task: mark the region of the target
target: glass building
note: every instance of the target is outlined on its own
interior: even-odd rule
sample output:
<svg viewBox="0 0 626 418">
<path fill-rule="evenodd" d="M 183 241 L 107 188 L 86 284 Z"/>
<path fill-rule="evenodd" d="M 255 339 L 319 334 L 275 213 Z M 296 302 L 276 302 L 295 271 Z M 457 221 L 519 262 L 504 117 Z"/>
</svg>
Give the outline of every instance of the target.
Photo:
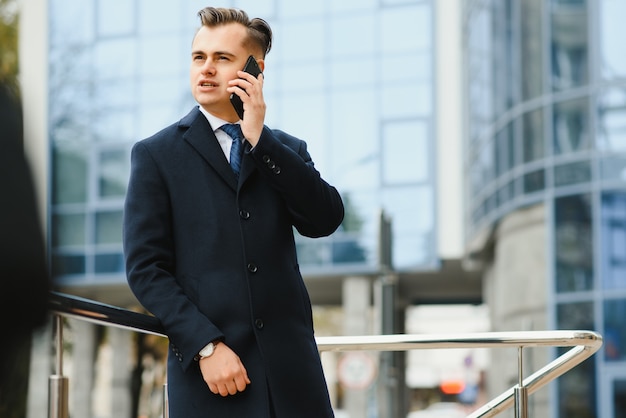
<svg viewBox="0 0 626 418">
<path fill-rule="evenodd" d="M 266 123 L 306 140 L 314 160 L 322 175 L 341 191 L 348 211 L 340 230 L 327 239 L 299 239 L 299 255 L 304 274 L 373 272 L 379 269 L 379 214 L 382 209 L 393 221 L 393 263 L 398 270 L 430 270 L 438 264 L 435 248 L 435 171 L 433 165 L 433 7 L 430 0 L 370 0 L 297 2 L 281 0 L 215 1 L 211 6 L 233 6 L 268 20 L 275 32 L 275 43 L 267 58 L 265 92 L 268 109 Z M 196 12 L 207 4 L 196 0 L 49 0 L 49 120 L 51 185 L 50 228 L 53 274 L 58 284 L 71 287 L 126 286 L 121 241 L 122 208 L 129 171 L 129 152 L 133 143 L 180 119 L 195 105 L 189 86 L 190 43 L 199 22 Z"/>
<path fill-rule="evenodd" d="M 626 417 L 626 215 L 626 55 L 623 43 L 626 2 L 619 0 L 495 0 L 464 2 L 464 41 L 466 96 L 466 223 L 469 240 L 478 254 L 490 245 L 495 249 L 486 259 L 487 264 L 495 266 L 494 297 L 505 299 L 515 280 L 524 280 L 541 291 L 534 298 L 543 299 L 544 318 L 534 317 L 520 307 L 516 312 L 490 304 L 496 327 L 506 327 L 532 317 L 535 327 L 596 330 L 604 336 L 604 346 L 601 352 L 558 380 L 544 416 L 565 417 Z M 534 237 L 502 230 L 514 216 L 530 225 L 532 210 L 537 210 L 543 224 Z M 528 265 L 526 274 L 516 271 L 514 262 L 509 263 L 509 269 L 497 269 L 499 262 L 520 259 Z M 540 254 L 529 254 L 527 247 L 542 248 Z M 534 306 L 529 294 L 526 306 Z M 479 238 L 491 234 L 491 241 Z"/>
</svg>

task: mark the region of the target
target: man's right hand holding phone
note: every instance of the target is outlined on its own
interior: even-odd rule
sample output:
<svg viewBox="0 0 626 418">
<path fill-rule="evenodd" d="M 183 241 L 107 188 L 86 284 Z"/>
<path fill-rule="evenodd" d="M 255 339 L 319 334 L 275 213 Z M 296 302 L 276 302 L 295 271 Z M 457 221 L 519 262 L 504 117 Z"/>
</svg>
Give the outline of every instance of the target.
<svg viewBox="0 0 626 418">
<path fill-rule="evenodd" d="M 227 91 L 238 96 L 243 104 L 243 116 L 241 126 L 243 135 L 254 148 L 259 139 L 263 129 L 266 110 L 266 106 L 263 95 L 263 74 L 261 73 L 256 77 L 249 73 L 244 71 L 238 71 L 237 75 L 239 78 L 229 81 L 229 86 Z M 258 64 L 261 71 L 264 67 L 264 61 L 259 59 Z"/>
</svg>

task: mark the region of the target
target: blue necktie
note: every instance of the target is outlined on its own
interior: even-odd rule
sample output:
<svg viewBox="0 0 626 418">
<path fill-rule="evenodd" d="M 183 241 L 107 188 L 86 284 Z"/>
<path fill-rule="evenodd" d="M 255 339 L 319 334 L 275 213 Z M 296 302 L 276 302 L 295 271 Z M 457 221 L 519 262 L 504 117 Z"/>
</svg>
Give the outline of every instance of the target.
<svg viewBox="0 0 626 418">
<path fill-rule="evenodd" d="M 239 124 L 225 124 L 220 128 L 230 136 L 233 140 L 230 153 L 230 164 L 232 169 L 237 177 L 239 174 L 243 149 L 243 135 Z"/>
</svg>

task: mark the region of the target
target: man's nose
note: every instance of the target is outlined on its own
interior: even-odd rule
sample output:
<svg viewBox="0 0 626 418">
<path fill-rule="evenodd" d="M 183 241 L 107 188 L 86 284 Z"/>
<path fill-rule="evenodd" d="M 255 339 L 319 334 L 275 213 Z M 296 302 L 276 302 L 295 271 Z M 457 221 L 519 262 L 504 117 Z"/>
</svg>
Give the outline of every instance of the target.
<svg viewBox="0 0 626 418">
<path fill-rule="evenodd" d="M 202 73 L 205 74 L 214 74 L 215 72 L 215 66 L 213 61 L 208 59 L 207 59 L 204 64 L 202 69 Z"/>
</svg>

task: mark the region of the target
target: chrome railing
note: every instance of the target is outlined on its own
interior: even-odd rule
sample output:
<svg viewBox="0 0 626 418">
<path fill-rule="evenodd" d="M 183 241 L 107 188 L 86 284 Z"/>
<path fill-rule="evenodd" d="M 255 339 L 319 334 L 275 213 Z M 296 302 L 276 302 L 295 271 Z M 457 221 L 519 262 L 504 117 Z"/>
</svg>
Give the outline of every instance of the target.
<svg viewBox="0 0 626 418">
<path fill-rule="evenodd" d="M 515 418 L 528 418 L 528 396 L 578 365 L 599 350 L 602 345 L 602 337 L 597 332 L 582 330 L 561 331 L 488 332 L 484 333 L 453 334 L 385 335 L 316 337 L 319 352 L 342 351 L 402 351 L 420 349 L 484 348 L 518 348 L 518 383 L 470 414 L 467 418 L 493 417 L 514 405 Z M 68 418 L 67 378 L 63 376 L 62 349 L 62 317 L 71 317 L 102 325 L 123 328 L 138 332 L 166 337 L 158 320 L 151 316 L 73 296 L 52 292 L 50 300 L 51 312 L 55 315 L 56 373 L 49 378 L 49 418 Z M 545 366 L 528 377 L 523 377 L 523 349 L 535 347 L 571 347 L 570 349 Z M 164 416 L 167 417 L 167 396 L 164 390 Z"/>
</svg>

